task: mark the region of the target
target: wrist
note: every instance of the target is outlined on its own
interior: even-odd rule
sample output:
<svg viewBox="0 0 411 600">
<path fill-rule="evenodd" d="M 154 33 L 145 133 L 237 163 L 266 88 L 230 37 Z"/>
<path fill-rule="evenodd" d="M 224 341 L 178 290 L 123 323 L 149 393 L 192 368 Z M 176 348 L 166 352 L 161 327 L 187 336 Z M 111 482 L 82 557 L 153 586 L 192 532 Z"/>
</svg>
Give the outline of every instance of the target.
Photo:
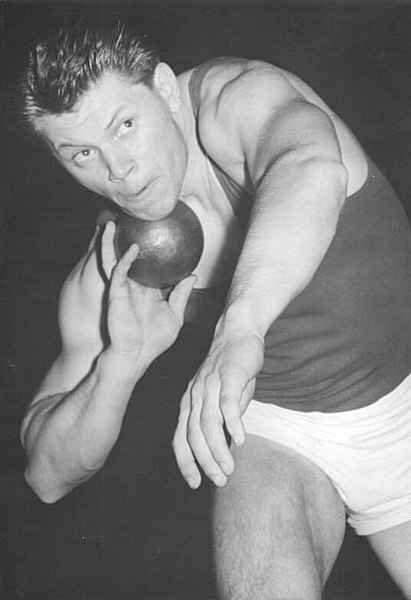
<svg viewBox="0 0 411 600">
<path fill-rule="evenodd" d="M 110 372 L 114 374 L 118 374 L 122 378 L 128 378 L 136 381 L 140 378 L 151 363 L 148 357 L 145 357 L 141 351 L 125 352 L 110 345 L 100 354 L 99 362 L 104 371 Z"/>
<path fill-rule="evenodd" d="M 257 308 L 248 302 L 240 300 L 232 300 L 228 302 L 218 322 L 216 331 L 230 335 L 236 334 L 243 335 L 254 335 L 262 338 L 265 336 L 268 326 L 265 325 Z"/>
</svg>

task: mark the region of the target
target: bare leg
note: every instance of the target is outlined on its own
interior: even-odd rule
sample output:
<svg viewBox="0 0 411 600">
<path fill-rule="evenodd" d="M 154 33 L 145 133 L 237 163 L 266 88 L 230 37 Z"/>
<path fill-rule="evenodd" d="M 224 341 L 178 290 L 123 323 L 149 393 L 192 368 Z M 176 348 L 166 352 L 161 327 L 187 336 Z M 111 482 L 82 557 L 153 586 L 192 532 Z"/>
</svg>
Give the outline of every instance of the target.
<svg viewBox="0 0 411 600">
<path fill-rule="evenodd" d="M 406 598 L 411 600 L 411 521 L 368 536 L 371 546 Z"/>
<path fill-rule="evenodd" d="M 248 435 L 245 446 L 235 449 L 236 470 L 225 487 L 215 491 L 213 522 L 214 536 L 215 566 L 218 592 L 220 600 L 318 600 L 341 546 L 345 529 L 345 514 L 343 503 L 326 475 L 316 466 L 295 452 L 258 436 Z"/>
</svg>

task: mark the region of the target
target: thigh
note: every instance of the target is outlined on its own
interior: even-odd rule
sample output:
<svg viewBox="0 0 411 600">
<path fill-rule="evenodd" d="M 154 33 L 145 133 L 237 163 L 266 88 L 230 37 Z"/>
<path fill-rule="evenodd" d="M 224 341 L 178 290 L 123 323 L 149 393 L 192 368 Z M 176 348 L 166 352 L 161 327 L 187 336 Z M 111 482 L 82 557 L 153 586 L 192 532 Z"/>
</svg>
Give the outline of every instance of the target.
<svg viewBox="0 0 411 600">
<path fill-rule="evenodd" d="M 314 464 L 294 451 L 260 436 L 248 435 L 244 447 L 233 449 L 236 467 L 226 486 L 215 491 L 213 510 L 213 522 L 215 569 L 220 597 L 225 600 L 249 598 L 255 600 L 268 600 L 274 597 L 318 599 L 341 546 L 345 529 L 345 511 L 342 501 L 327 476 Z"/>
<path fill-rule="evenodd" d="M 390 528 L 368 536 L 370 544 L 381 561 L 407 599 L 411 600 L 411 521 Z"/>
</svg>

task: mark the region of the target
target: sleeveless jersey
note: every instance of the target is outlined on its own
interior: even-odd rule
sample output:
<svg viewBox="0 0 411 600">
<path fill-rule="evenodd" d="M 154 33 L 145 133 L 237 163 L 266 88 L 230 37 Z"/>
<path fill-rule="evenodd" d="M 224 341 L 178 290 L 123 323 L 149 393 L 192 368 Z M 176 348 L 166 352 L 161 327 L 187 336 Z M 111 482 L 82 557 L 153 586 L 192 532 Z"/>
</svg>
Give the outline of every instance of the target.
<svg viewBox="0 0 411 600">
<path fill-rule="evenodd" d="M 265 338 L 265 357 L 263 367 L 256 380 L 255 399 L 296 410 L 329 412 L 350 410 L 371 404 L 397 386 L 411 370 L 411 253 L 410 230 L 405 213 L 395 192 L 377 167 L 368 158 L 368 177 L 361 189 L 347 199 L 340 216 L 336 234 L 318 270 L 308 286 L 288 306 L 270 328 Z M 214 170 L 239 221 L 244 224 L 251 202 L 248 194 L 212 162 Z M 188 84 L 194 115 L 198 114 L 202 81 L 209 69 L 234 59 L 217 58 L 195 68 Z"/>
</svg>

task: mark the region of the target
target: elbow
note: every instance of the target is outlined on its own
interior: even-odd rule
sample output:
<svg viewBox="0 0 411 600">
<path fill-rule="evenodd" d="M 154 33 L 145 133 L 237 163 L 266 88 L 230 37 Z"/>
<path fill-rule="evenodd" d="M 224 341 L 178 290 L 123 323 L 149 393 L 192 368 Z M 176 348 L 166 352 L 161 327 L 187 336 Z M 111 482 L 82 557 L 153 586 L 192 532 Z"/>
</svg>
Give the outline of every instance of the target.
<svg viewBox="0 0 411 600">
<path fill-rule="evenodd" d="M 23 423 L 21 431 L 21 441 L 26 454 L 27 463 L 24 473 L 24 478 L 27 484 L 41 501 L 48 504 L 53 504 L 63 497 L 66 493 L 58 479 L 57 475 L 52 469 L 49 461 L 43 457 L 42 459 L 39 453 L 36 449 L 36 446 L 31 444 L 27 431 L 26 423 Z"/>
<path fill-rule="evenodd" d="M 49 477 L 44 473 L 38 473 L 32 466 L 28 465 L 24 473 L 24 477 L 27 484 L 41 501 L 47 504 L 53 504 L 65 496 L 69 490 L 63 489 L 63 487 Z"/>
</svg>

